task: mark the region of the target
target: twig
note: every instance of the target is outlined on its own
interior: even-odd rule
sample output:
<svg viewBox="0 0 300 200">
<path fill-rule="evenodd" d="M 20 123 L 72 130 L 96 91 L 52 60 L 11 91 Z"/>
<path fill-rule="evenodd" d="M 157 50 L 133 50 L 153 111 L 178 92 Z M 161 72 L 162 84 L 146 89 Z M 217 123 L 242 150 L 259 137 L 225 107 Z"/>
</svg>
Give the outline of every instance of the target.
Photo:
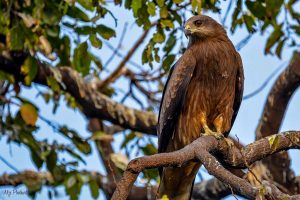
<svg viewBox="0 0 300 200">
<path fill-rule="evenodd" d="M 133 46 L 128 52 L 128 53 L 121 62 L 111 74 L 105 79 L 99 83 L 97 87 L 100 91 L 111 82 L 111 81 L 116 79 L 116 76 L 118 76 L 122 70 L 125 65 L 135 52 L 138 48 L 143 42 L 144 40 L 147 36 L 149 32 L 149 30 L 146 30 L 137 41 Z"/>
<path fill-rule="evenodd" d="M 107 45 L 108 48 L 113 51 L 116 51 L 116 56 L 121 57 L 119 58 L 123 58 L 126 56 L 122 54 L 117 50 L 119 49 L 114 48 L 109 42 L 105 41 L 104 40 L 104 44 Z M 135 67 L 140 69 L 141 68 L 142 68 L 140 65 L 133 61 L 129 60 L 128 63 Z"/>
<path fill-rule="evenodd" d="M 274 76 L 287 64 L 287 61 L 284 62 L 277 67 L 267 78 L 260 87 L 255 90 L 252 92 L 248 94 L 243 97 L 243 100 L 246 100 L 256 95 L 262 91 L 267 85 Z"/>
<path fill-rule="evenodd" d="M 18 173 L 20 171 L 15 167 L 3 157 L 0 155 L 0 160 L 4 163 L 10 168 L 14 171 Z"/>
<path fill-rule="evenodd" d="M 254 34 L 250 34 L 243 39 L 237 44 L 235 46 L 238 51 L 240 51 L 249 41 L 253 35 Z"/>
<path fill-rule="evenodd" d="M 228 16 L 230 10 L 232 6 L 233 0 L 230 0 L 229 3 L 228 7 L 227 8 L 224 16 L 221 22 L 223 26 L 225 26 L 226 20 Z"/>
<path fill-rule="evenodd" d="M 109 58 L 104 65 L 104 68 L 106 68 L 116 55 L 117 54 L 117 50 L 118 48 L 119 50 L 122 45 L 123 40 L 125 36 L 127 29 L 128 23 L 126 22 L 123 29 L 119 42 L 117 46 L 117 48 L 116 47 L 112 54 Z"/>
</svg>

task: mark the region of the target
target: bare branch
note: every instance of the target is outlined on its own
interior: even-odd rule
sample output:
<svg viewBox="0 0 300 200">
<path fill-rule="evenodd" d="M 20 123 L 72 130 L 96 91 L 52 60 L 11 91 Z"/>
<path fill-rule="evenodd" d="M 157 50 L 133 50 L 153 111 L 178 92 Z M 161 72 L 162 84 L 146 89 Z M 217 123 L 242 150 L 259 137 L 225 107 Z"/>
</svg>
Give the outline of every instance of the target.
<svg viewBox="0 0 300 200">
<path fill-rule="evenodd" d="M 116 68 L 107 78 L 100 82 L 97 86 L 97 87 L 100 92 L 102 88 L 106 86 L 110 83 L 114 81 L 122 74 L 123 74 L 122 71 L 125 66 L 125 65 L 136 51 L 138 48 L 143 42 L 147 36 L 149 32 L 149 29 L 145 31 L 144 32 L 141 36 L 133 46 L 128 52 L 127 54 L 121 62 Z"/>
</svg>

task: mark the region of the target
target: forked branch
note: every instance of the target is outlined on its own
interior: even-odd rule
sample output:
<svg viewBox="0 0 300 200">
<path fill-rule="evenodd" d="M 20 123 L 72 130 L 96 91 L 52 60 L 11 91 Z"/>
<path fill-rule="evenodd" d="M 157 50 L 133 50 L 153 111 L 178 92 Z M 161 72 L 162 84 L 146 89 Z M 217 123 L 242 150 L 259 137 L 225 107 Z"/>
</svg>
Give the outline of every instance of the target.
<svg viewBox="0 0 300 200">
<path fill-rule="evenodd" d="M 280 151 L 291 149 L 300 149 L 300 131 L 290 131 L 264 138 L 248 145 L 241 149 L 237 148 L 234 146 L 229 146 L 225 140 L 218 140 L 211 136 L 207 136 L 201 137 L 182 149 L 174 152 L 157 154 L 150 156 L 141 157 L 133 160 L 129 163 L 123 177 L 117 185 L 117 187 L 112 198 L 114 200 L 121 200 L 126 199 L 139 173 L 146 169 L 162 167 L 179 167 L 190 161 L 201 162 L 205 167 L 209 173 L 231 187 L 237 193 L 250 199 L 254 199 L 259 195 L 261 195 L 259 188 L 253 187 L 250 183 L 243 179 L 236 176 L 224 167 L 245 168 L 256 161 Z M 267 192 L 263 195 L 270 197 L 270 192 Z M 295 198 L 285 194 L 281 194 L 289 198 Z M 275 186 L 269 186 L 269 189 L 273 190 Z M 224 161 L 221 164 L 218 160 Z M 279 192 L 274 190 L 273 193 Z"/>
</svg>

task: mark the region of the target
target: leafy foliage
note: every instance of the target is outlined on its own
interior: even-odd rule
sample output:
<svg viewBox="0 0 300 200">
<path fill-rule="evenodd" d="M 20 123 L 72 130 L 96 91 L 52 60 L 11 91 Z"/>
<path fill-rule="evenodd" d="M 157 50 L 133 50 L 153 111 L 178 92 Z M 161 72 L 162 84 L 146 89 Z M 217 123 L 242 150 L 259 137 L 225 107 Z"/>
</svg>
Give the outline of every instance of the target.
<svg viewBox="0 0 300 200">
<path fill-rule="evenodd" d="M 0 51 L 1 55 L 24 53 L 25 57 L 16 61 L 21 63 L 21 72 L 20 77 L 15 77 L 0 71 L 0 80 L 5 80 L 10 90 L 0 94 L 0 126 L 4 135 L 8 138 L 8 142 L 12 142 L 26 146 L 30 153 L 32 161 L 38 169 L 43 167 L 53 174 L 53 186 L 63 185 L 72 199 L 77 199 L 84 183 L 89 185 L 92 197 L 96 199 L 99 195 L 99 185 L 91 178 L 77 171 L 78 162 L 85 164 L 84 156 L 88 155 L 92 152 L 91 141 L 113 141 L 113 137 L 102 131 L 96 132 L 89 138 L 84 138 L 72 128 L 52 122 L 44 118 L 40 112 L 38 106 L 22 97 L 22 88 L 16 80 L 22 79 L 24 85 L 32 87 L 32 83 L 37 75 L 39 64 L 44 61 L 54 69 L 63 66 L 71 68 L 79 73 L 86 79 L 99 80 L 107 71 L 110 67 L 102 64 L 102 56 L 94 56 L 95 49 L 100 49 L 112 39 L 120 36 L 116 29 L 118 24 L 113 12 L 113 7 L 120 6 L 131 13 L 137 25 L 144 31 L 149 30 L 150 36 L 145 43 L 140 63 L 149 65 L 153 68 L 159 62 L 161 75 L 165 75 L 175 61 L 176 55 L 184 52 L 182 27 L 187 13 L 197 14 L 204 11 L 216 13 L 226 14 L 222 0 L 122 0 L 115 0 L 113 4 L 103 0 L 67 0 L 63 1 L 23 0 L 5 0 L 0 2 Z M 265 47 L 265 54 L 276 54 L 279 58 L 286 48 L 299 49 L 300 21 L 300 12 L 296 8 L 297 0 L 238 0 L 231 4 L 232 8 L 230 29 L 233 34 L 237 32 L 239 27 L 245 28 L 251 36 L 258 32 L 267 36 Z M 151 155 L 156 153 L 156 148 L 151 139 L 139 132 L 126 132 L 120 148 L 128 154 L 115 154 L 110 158 L 120 170 L 124 170 L 130 156 L 136 151 L 138 155 Z M 45 81 L 49 87 L 46 91 L 39 91 L 39 95 L 43 97 L 46 103 L 53 103 L 53 114 L 58 109 L 62 96 L 70 108 L 80 110 L 80 105 L 73 96 L 63 91 L 60 75 L 53 70 L 53 75 L 47 77 Z M 63 144 L 58 141 L 37 140 L 37 136 L 39 128 L 38 120 L 42 120 L 52 127 L 54 132 L 64 137 L 68 142 Z M 156 80 L 155 85 L 159 94 L 162 90 L 162 76 L 152 77 L 145 73 L 146 65 L 138 76 L 142 81 L 149 80 Z M 102 89 L 102 93 L 112 98 L 116 94 L 121 94 L 113 84 Z M 143 177 L 148 183 L 152 180 L 157 180 L 158 174 L 156 170 L 146 170 Z M 40 182 L 25 183 L 32 194 L 40 190 L 44 183 Z M 130 90 L 132 98 L 142 105 L 141 101 L 133 95 L 133 84 L 137 87 L 136 80 L 130 82 Z M 277 142 L 276 137 L 269 141 L 271 147 L 276 149 Z M 62 158 L 62 153 L 68 154 L 72 159 L 67 161 Z M 105 23 L 110 18 L 115 22 L 115 27 Z M 147 101 L 151 103 L 150 95 L 146 94 Z M 148 110 L 154 109 L 149 106 Z"/>
</svg>

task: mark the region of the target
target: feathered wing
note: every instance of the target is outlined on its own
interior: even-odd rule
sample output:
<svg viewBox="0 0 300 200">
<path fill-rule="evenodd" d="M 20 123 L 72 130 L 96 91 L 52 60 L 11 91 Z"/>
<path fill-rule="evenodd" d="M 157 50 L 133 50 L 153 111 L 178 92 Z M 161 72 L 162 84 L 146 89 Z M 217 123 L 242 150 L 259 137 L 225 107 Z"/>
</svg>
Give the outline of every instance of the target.
<svg viewBox="0 0 300 200">
<path fill-rule="evenodd" d="M 196 64 L 195 60 L 192 55 L 186 52 L 171 69 L 167 82 L 164 89 L 161 103 L 160 108 L 158 126 L 158 153 L 165 152 L 168 144 L 174 132 L 175 125 L 181 110 L 181 108 L 184 102 L 184 98 Z"/>
<path fill-rule="evenodd" d="M 238 55 L 239 62 L 239 66 L 238 67 L 236 76 L 235 91 L 235 96 L 233 106 L 233 114 L 231 122 L 231 128 L 232 128 L 237 115 L 243 98 L 244 82 L 244 75 L 242 62 L 240 56 Z M 226 136 L 229 134 L 230 130 L 223 134 Z"/>
</svg>

